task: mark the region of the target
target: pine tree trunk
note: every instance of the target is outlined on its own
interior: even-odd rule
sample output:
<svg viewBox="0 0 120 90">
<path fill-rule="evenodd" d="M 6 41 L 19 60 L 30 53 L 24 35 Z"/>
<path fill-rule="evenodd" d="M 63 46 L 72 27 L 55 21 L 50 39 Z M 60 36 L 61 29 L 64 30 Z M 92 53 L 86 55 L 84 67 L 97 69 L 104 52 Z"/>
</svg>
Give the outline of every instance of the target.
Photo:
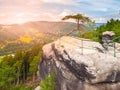
<svg viewBox="0 0 120 90">
<path fill-rule="evenodd" d="M 80 25 L 80 20 L 78 18 L 77 23 L 77 30 L 81 29 L 80 28 L 79 23 Z"/>
<path fill-rule="evenodd" d="M 23 75 L 23 82 L 25 82 L 25 68 L 24 66 Z"/>
<path fill-rule="evenodd" d="M 20 81 L 20 77 L 18 77 L 17 80 L 17 85 L 18 85 Z"/>
<path fill-rule="evenodd" d="M 32 81 L 34 84 L 36 76 L 35 73 L 33 73 L 32 77 Z"/>
</svg>

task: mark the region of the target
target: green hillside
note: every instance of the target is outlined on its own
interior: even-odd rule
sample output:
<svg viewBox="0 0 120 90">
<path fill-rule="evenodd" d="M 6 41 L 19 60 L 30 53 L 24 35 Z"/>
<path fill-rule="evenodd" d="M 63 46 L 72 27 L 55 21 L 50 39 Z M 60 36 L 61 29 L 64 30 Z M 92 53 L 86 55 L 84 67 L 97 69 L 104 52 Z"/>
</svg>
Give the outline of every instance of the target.
<svg viewBox="0 0 120 90">
<path fill-rule="evenodd" d="M 6 25 L 0 25 L 0 43 L 5 43 L 7 39 L 8 40 L 15 40 L 20 38 L 18 37 L 20 37 L 27 34 L 27 35 L 29 34 L 30 36 L 34 36 L 35 34 L 40 33 L 49 34 L 47 33 L 52 34 L 57 34 L 59 30 L 60 31 L 64 32 L 66 31 L 67 33 L 67 30 L 70 30 L 76 27 L 76 24 L 74 23 L 70 23 L 66 22 L 68 23 L 62 22 L 47 22 L 37 21 L 35 22 L 30 22 L 22 24 L 18 25 L 20 24 Z"/>
<path fill-rule="evenodd" d="M 0 25 L 0 55 L 9 54 L 13 53 L 20 49 L 27 49 L 34 45 L 36 43 L 46 43 L 56 39 L 59 37 L 59 32 L 61 36 L 64 35 L 65 35 L 72 30 L 76 28 L 76 23 L 66 22 L 54 22 L 40 21 L 36 21 L 34 22 L 29 22 L 22 24 L 3 25 Z M 85 29 L 85 26 L 83 25 L 81 25 L 81 29 Z"/>
</svg>

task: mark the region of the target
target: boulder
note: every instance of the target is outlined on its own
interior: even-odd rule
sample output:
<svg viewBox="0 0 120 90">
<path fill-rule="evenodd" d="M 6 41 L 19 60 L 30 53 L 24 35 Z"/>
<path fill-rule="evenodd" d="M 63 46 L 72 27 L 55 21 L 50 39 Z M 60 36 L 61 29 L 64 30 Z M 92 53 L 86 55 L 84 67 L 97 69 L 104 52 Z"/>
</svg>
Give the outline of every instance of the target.
<svg viewBox="0 0 120 90">
<path fill-rule="evenodd" d="M 44 80 L 47 74 L 48 76 L 50 72 L 54 70 L 55 72 L 56 85 L 56 89 L 54 90 L 120 90 L 120 62 L 119 58 L 115 57 L 114 56 L 114 55 L 105 50 L 100 43 L 96 42 L 86 39 L 80 39 L 73 37 L 65 36 L 51 43 L 47 44 L 43 46 L 43 51 L 41 59 L 39 66 L 39 72 L 41 80 Z"/>
</svg>

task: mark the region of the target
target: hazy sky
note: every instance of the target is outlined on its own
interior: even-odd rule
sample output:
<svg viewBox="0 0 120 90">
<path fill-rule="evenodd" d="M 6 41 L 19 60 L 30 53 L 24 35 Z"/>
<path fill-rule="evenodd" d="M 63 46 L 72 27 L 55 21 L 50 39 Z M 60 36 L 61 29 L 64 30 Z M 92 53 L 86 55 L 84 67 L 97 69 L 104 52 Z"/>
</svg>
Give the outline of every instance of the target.
<svg viewBox="0 0 120 90">
<path fill-rule="evenodd" d="M 120 18 L 120 0 L 0 0 L 0 23 L 3 24 L 18 23 L 22 23 L 28 21 L 60 21 L 63 16 L 70 14 L 74 14 L 79 13 L 84 14 L 97 22 L 105 22 L 111 18 Z"/>
</svg>

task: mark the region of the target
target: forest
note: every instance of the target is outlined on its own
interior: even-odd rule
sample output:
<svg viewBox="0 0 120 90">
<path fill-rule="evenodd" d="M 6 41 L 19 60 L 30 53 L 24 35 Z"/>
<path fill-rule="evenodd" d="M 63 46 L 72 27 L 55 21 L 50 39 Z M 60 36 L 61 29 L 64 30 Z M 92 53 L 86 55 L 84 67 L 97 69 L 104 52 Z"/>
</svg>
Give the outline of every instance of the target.
<svg viewBox="0 0 120 90">
<path fill-rule="evenodd" d="M 11 90 L 24 90 L 23 87 L 22 87 L 18 85 L 22 85 L 26 83 L 26 81 L 30 81 L 31 79 L 32 84 L 35 83 L 35 79 L 37 78 L 37 73 L 36 73 L 38 69 L 38 63 L 39 63 L 42 51 L 42 49 L 41 51 L 43 45 L 41 44 L 36 44 L 38 45 L 34 45 L 31 49 L 25 50 L 19 50 L 14 54 L 16 55 L 7 55 L 5 56 L 0 58 L 0 90 L 8 90 L 9 87 L 10 89 Z M 29 90 L 27 87 L 26 90 Z M 19 89 L 16 88 L 20 87 L 19 88 Z"/>
</svg>

